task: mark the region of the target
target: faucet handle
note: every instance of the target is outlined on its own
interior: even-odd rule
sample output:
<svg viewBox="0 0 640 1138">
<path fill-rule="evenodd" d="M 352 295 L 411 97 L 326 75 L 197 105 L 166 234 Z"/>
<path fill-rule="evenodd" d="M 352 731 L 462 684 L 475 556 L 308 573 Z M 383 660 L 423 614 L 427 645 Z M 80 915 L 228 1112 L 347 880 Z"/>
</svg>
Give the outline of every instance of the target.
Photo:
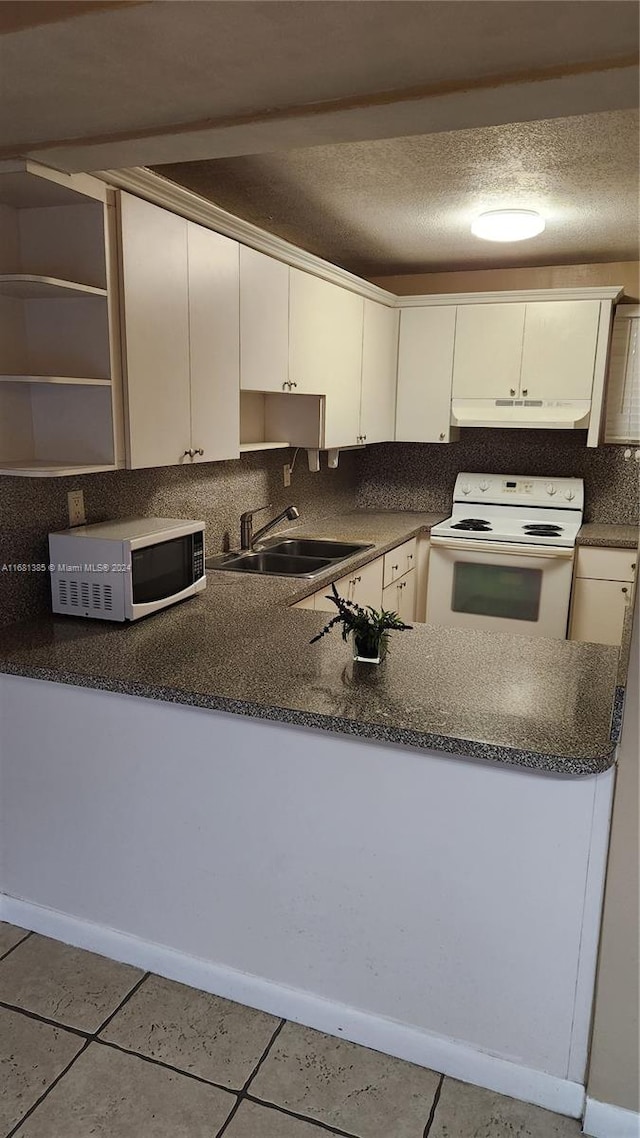
<svg viewBox="0 0 640 1138">
<path fill-rule="evenodd" d="M 271 504 L 264 505 L 266 506 L 259 507 L 246 511 L 241 514 L 241 521 L 251 519 L 255 513 L 260 512 L 264 510 L 273 508 Z"/>
</svg>

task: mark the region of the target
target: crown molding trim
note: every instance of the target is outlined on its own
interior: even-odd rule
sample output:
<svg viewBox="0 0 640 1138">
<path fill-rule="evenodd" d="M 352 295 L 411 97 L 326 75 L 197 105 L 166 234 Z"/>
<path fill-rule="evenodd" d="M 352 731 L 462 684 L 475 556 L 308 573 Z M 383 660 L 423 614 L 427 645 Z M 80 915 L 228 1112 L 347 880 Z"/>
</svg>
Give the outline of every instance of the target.
<svg viewBox="0 0 640 1138">
<path fill-rule="evenodd" d="M 288 264 L 389 307 L 397 307 L 398 296 L 387 291 L 228 212 L 197 194 L 143 167 L 135 167 L 130 169 L 99 171 L 93 174 L 110 185 L 134 194 Z"/>
<path fill-rule="evenodd" d="M 397 307 L 422 307 L 459 304 L 472 304 L 516 302 L 552 301 L 561 300 L 609 300 L 615 303 L 623 294 L 623 287 L 612 286 L 592 287 L 578 288 L 558 288 L 538 290 L 518 290 L 466 293 L 434 294 L 398 296 Z"/>
</svg>

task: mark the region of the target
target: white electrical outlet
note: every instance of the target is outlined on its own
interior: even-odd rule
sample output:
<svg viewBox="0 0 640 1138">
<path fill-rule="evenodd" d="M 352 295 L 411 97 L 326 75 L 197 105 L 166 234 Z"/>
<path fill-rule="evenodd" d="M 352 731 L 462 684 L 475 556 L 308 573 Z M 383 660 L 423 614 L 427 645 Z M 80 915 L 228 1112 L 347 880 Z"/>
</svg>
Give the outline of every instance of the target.
<svg viewBox="0 0 640 1138">
<path fill-rule="evenodd" d="M 84 497 L 83 490 L 76 490 L 68 492 L 68 504 L 69 526 L 72 528 L 77 526 L 86 524 Z"/>
<path fill-rule="evenodd" d="M 289 487 L 291 484 L 291 468 L 290 464 L 284 464 L 283 469 L 283 483 L 284 487 Z"/>
</svg>

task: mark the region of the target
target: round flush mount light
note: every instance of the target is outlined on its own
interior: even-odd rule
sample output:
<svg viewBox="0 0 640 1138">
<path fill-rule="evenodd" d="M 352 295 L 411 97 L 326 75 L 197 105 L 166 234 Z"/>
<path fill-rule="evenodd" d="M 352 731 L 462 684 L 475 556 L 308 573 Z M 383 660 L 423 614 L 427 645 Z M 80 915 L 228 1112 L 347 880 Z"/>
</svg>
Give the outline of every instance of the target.
<svg viewBox="0 0 640 1138">
<path fill-rule="evenodd" d="M 531 238 L 542 232 L 545 227 L 545 221 L 537 211 L 521 209 L 506 209 L 486 212 L 479 215 L 472 223 L 471 232 L 476 236 L 485 240 L 501 242 L 513 242 Z"/>
</svg>

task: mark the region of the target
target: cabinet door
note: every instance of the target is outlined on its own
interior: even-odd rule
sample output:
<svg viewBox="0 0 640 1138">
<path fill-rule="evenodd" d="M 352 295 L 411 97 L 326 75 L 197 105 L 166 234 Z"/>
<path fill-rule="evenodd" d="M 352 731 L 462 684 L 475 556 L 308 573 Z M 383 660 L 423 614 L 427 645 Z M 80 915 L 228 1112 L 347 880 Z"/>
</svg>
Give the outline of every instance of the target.
<svg viewBox="0 0 640 1138">
<path fill-rule="evenodd" d="M 290 286 L 290 328 L 289 377 L 294 393 L 326 395 L 324 447 L 333 448 L 357 444 L 359 432 L 363 313 L 363 297 L 297 269 L 291 269 Z"/>
<path fill-rule="evenodd" d="M 574 581 L 570 636 L 571 640 L 586 641 L 605 644 L 617 645 L 621 643 L 626 607 L 629 602 L 632 586 L 616 581 L 595 580 L 577 577 Z"/>
<path fill-rule="evenodd" d="M 388 611 L 395 611 L 405 623 L 413 622 L 415 614 L 416 573 L 414 569 L 400 579 L 389 585 L 383 591 L 382 607 Z"/>
<path fill-rule="evenodd" d="M 126 384 L 126 417 L 129 466 L 134 468 L 172 465 L 184 461 L 183 455 L 191 446 L 187 235 L 187 220 L 123 192 L 120 196 L 121 215 L 123 332 Z"/>
<path fill-rule="evenodd" d="M 600 301 L 554 301 L 526 303 L 521 376 L 521 394 L 523 398 L 538 399 L 590 399 L 592 391 L 600 310 Z"/>
<path fill-rule="evenodd" d="M 453 373 L 453 399 L 512 398 L 518 395 L 519 390 L 525 311 L 524 303 L 499 303 L 459 305 L 457 311 Z"/>
<path fill-rule="evenodd" d="M 289 266 L 245 246 L 240 246 L 240 385 L 242 390 L 285 392 L 289 374 Z"/>
<path fill-rule="evenodd" d="M 364 305 L 362 376 L 359 435 L 362 442 L 371 443 L 394 440 L 398 345 L 399 311 L 365 298 Z"/>
<path fill-rule="evenodd" d="M 189 336 L 190 348 L 191 402 L 191 447 L 204 454 L 195 453 L 194 461 L 205 462 L 237 458 L 239 454 L 239 247 L 237 242 L 196 224 L 188 223 Z"/>
<path fill-rule="evenodd" d="M 399 343 L 396 423 L 396 441 L 419 442 L 444 442 L 450 440 L 451 400 L 456 314 L 456 306 L 436 306 L 423 308 L 406 308 L 401 311 Z"/>
<path fill-rule="evenodd" d="M 379 610 L 382 602 L 383 558 L 381 557 L 336 580 L 335 584 L 339 594 L 346 599 L 364 607 L 369 606 Z M 315 595 L 316 599 L 315 606 L 316 611 L 324 611 L 336 613 L 336 606 L 330 601 L 326 599 L 326 595 L 331 593 L 331 588 L 329 584 L 323 589 L 318 591 Z"/>
</svg>

